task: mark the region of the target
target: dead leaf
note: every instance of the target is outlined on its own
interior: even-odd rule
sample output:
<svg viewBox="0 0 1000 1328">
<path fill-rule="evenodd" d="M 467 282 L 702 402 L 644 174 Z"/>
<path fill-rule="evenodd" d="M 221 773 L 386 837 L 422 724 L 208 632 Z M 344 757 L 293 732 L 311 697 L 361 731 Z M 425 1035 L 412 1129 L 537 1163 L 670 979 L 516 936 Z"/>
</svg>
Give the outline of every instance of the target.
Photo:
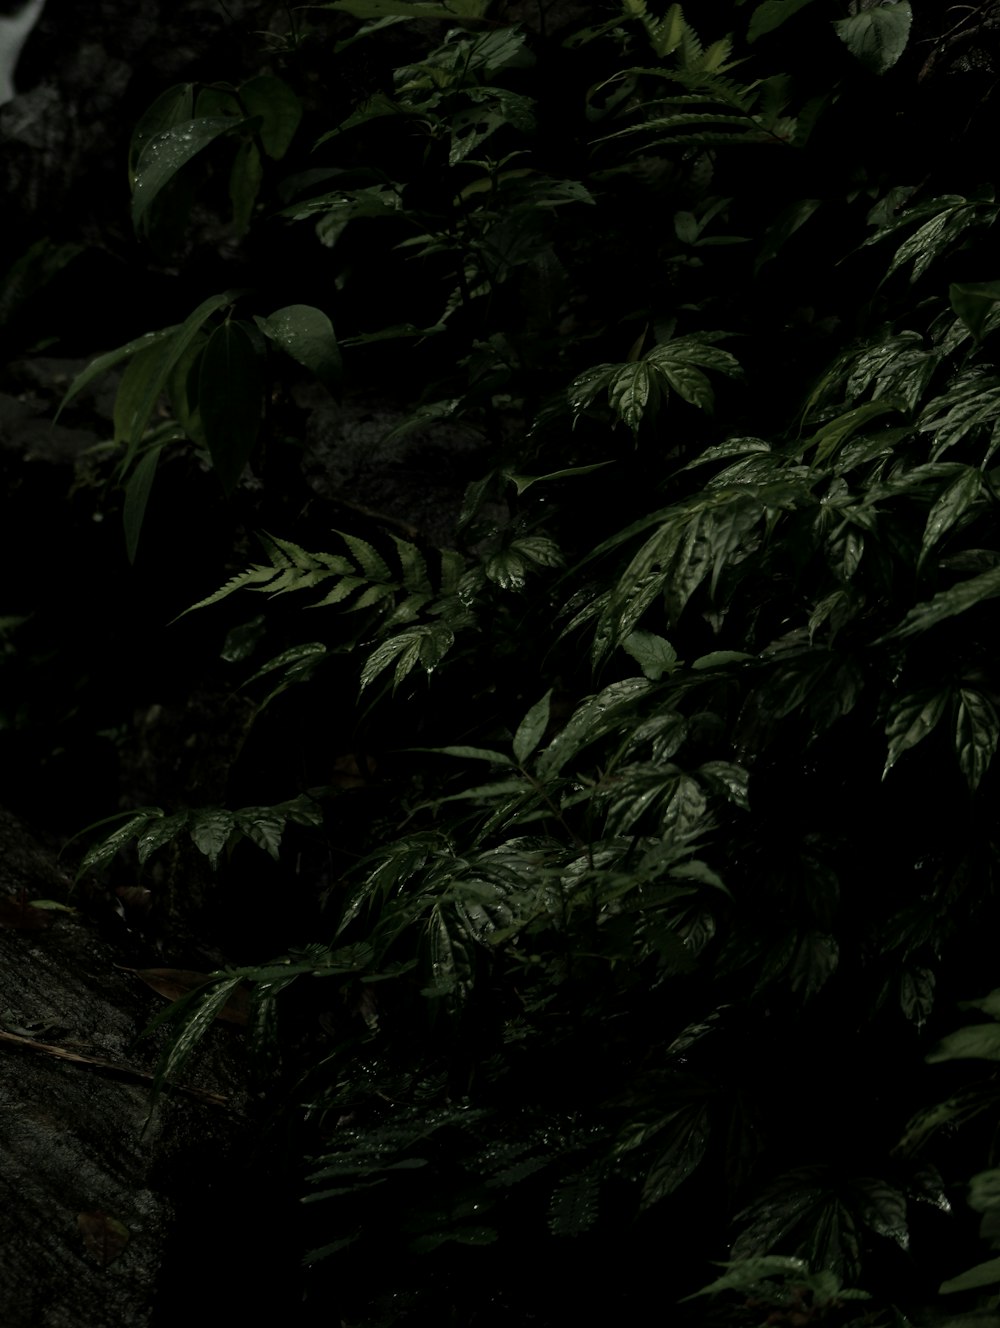
<svg viewBox="0 0 1000 1328">
<path fill-rule="evenodd" d="M 169 968 L 127 969 L 138 977 L 158 994 L 171 1001 L 176 1001 L 205 985 L 210 979 L 210 975 L 195 971 Z M 242 1027 L 247 1025 L 250 1011 L 250 993 L 245 987 L 237 987 L 230 995 L 226 1002 L 216 1015 L 216 1019 Z"/>
<path fill-rule="evenodd" d="M 44 929 L 50 927 L 54 920 L 51 913 L 33 906 L 30 902 L 16 899 L 9 896 L 1 896 L 0 901 L 0 927 L 19 929 Z"/>
<path fill-rule="evenodd" d="M 337 756 L 333 763 L 333 771 L 330 781 L 333 787 L 345 789 L 364 786 L 371 781 L 376 769 L 376 764 L 373 758 L 365 754 L 357 755 L 350 753 Z"/>
<path fill-rule="evenodd" d="M 115 1218 L 100 1210 L 89 1212 L 82 1212 L 77 1215 L 77 1225 L 82 1237 L 86 1252 L 102 1267 L 107 1267 L 122 1253 L 130 1238 L 130 1234 L 127 1227 Z"/>
</svg>

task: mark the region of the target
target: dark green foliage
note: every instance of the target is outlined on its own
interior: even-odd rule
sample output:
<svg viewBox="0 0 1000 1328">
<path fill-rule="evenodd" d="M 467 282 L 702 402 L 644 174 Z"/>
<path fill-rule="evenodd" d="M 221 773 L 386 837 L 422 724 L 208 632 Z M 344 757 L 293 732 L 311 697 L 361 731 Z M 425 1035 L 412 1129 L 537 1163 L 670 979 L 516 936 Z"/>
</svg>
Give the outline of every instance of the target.
<svg viewBox="0 0 1000 1328">
<path fill-rule="evenodd" d="M 284 801 L 134 812 L 83 860 L 95 872 L 134 840 L 140 864 L 184 833 L 222 874 L 241 836 L 293 873 L 281 840 L 286 821 L 323 829 L 333 847 L 315 933 L 268 963 L 225 970 L 176 1010 L 168 1080 L 238 980 L 256 986 L 252 1040 L 298 1133 L 316 1299 L 347 1323 L 566 1322 L 586 1314 L 641 1319 L 655 1295 L 668 1318 L 721 1254 L 733 1257 L 710 1290 L 745 1296 L 719 1323 L 947 1324 L 935 1293 L 995 1285 L 996 1260 L 952 1281 L 935 1245 L 964 1238 L 932 1163 L 977 1179 L 982 1213 L 990 1145 L 969 1135 L 968 1157 L 934 1151 L 942 1126 L 996 1117 L 997 1087 L 955 1089 L 937 1108 L 922 1063 L 924 1030 L 943 1033 L 950 1003 L 996 981 L 998 470 L 1000 296 L 989 245 L 998 210 L 990 184 L 886 148 L 915 85 L 909 4 L 721 3 L 698 11 L 631 1 L 553 32 L 480 5 L 342 0 L 314 19 L 338 69 L 367 51 L 379 76 L 334 116 L 288 76 L 164 93 L 132 141 L 133 217 L 151 235 L 171 224 L 174 187 L 211 188 L 194 170 L 224 146 L 234 234 L 277 226 L 317 264 L 315 302 L 237 318 L 249 295 L 216 295 L 183 321 L 94 361 L 67 394 L 124 362 L 115 417 L 129 551 L 133 556 L 158 456 L 175 442 L 200 449 L 235 502 L 271 435 L 268 377 L 304 371 L 345 398 L 393 397 L 402 410 L 385 443 L 459 429 L 481 449 L 450 541 L 360 512 L 321 531 L 261 534 L 265 559 L 206 569 L 201 610 L 246 589 L 269 596 L 259 617 L 231 631 L 226 650 L 278 727 L 290 715 L 357 756 L 346 788 L 304 778 L 275 738 Z M 929 1060 L 999 1057 L 995 1025 L 949 1032 Z M 574 1291 L 597 1265 L 603 1285 Z M 534 1289 L 510 1290 L 514 1266 Z"/>
</svg>

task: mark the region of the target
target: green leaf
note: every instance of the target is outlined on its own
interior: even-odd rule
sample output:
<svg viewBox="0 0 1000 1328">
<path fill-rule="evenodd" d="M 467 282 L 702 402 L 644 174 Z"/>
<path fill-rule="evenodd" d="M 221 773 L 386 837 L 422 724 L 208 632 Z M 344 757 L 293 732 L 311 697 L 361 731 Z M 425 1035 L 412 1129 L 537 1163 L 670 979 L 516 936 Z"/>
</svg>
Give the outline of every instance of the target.
<svg viewBox="0 0 1000 1328">
<path fill-rule="evenodd" d="M 996 1019 L 1000 1021 L 1000 989 L 994 989 L 986 997 L 959 1002 L 957 1007 L 962 1010 L 969 1009 L 978 1009 Z"/>
<path fill-rule="evenodd" d="M 519 725 L 513 741 L 513 753 L 516 761 L 523 766 L 531 754 L 535 751 L 543 737 L 549 723 L 552 689 L 550 688 L 540 700 L 531 707 Z"/>
<path fill-rule="evenodd" d="M 650 372 L 650 366 L 644 360 L 636 363 L 623 365 L 617 372 L 609 385 L 608 393 L 610 406 L 633 433 L 637 432 L 652 397 L 654 404 L 658 397 Z"/>
<path fill-rule="evenodd" d="M 967 1202 L 974 1211 L 985 1212 L 1000 1208 L 1000 1167 L 978 1173 L 970 1179 Z"/>
<path fill-rule="evenodd" d="M 60 404 L 55 416 L 57 422 L 61 413 L 79 393 L 92 382 L 120 363 L 146 351 L 151 347 L 170 338 L 179 330 L 177 326 L 171 326 L 139 337 L 114 350 L 96 358 L 73 379 Z"/>
<path fill-rule="evenodd" d="M 990 1061 L 1000 1061 L 1000 1023 L 983 1023 L 962 1028 L 946 1035 L 934 1050 L 926 1055 L 925 1060 L 929 1063 L 937 1063 L 958 1059 L 976 1059 Z"/>
<path fill-rule="evenodd" d="M 720 1265 L 730 1270 L 722 1276 L 693 1294 L 682 1298 L 680 1303 L 708 1294 L 716 1294 L 721 1291 L 735 1290 L 745 1293 L 752 1292 L 759 1293 L 759 1285 L 769 1278 L 792 1279 L 803 1282 L 809 1275 L 809 1267 L 805 1260 L 783 1256 L 765 1256 L 745 1258 Z"/>
<path fill-rule="evenodd" d="M 952 308 L 977 341 L 981 339 L 986 320 L 1000 299 L 1000 282 L 989 282 L 964 284 L 952 283 L 949 288 L 949 297 Z"/>
<path fill-rule="evenodd" d="M 259 136 L 267 156 L 274 160 L 280 160 L 288 150 L 302 117 L 303 107 L 301 100 L 283 80 L 273 75 L 260 75 L 241 85 L 239 95 L 249 116 L 260 119 Z"/>
<path fill-rule="evenodd" d="M 209 860 L 213 869 L 217 867 L 219 857 L 234 828 L 235 818 L 232 812 L 216 808 L 207 808 L 193 811 L 190 816 L 189 833 L 194 844 Z"/>
<path fill-rule="evenodd" d="M 514 762 L 504 753 L 472 746 L 455 745 L 446 747 L 428 748 L 414 748 L 410 750 L 449 755 L 457 758 L 487 761 L 494 764 L 513 766 Z"/>
<path fill-rule="evenodd" d="M 754 655 L 739 651 L 727 650 L 723 651 L 713 651 L 693 661 L 690 666 L 694 670 L 701 671 L 726 667 L 732 664 L 737 664 L 756 659 Z"/>
<path fill-rule="evenodd" d="M 949 618 L 965 612 L 979 604 L 1000 595 L 1000 567 L 996 567 L 937 594 L 930 600 L 915 606 L 909 611 L 901 624 L 883 637 L 881 641 L 909 636 L 923 632 Z"/>
<path fill-rule="evenodd" d="M 126 823 L 98 844 L 92 846 L 85 854 L 76 875 L 77 880 L 86 873 L 97 870 L 113 859 L 121 848 L 140 833 L 151 821 L 161 819 L 164 814 L 160 808 L 144 808 L 131 816 Z"/>
<path fill-rule="evenodd" d="M 597 1221 L 600 1186 L 600 1176 L 596 1171 L 590 1170 L 564 1179 L 554 1190 L 549 1208 L 548 1219 L 549 1229 L 554 1236 L 575 1236 L 592 1228 Z"/>
<path fill-rule="evenodd" d="M 175 1079 L 197 1046 L 211 1027 L 219 1013 L 243 980 L 240 975 L 225 977 L 217 981 L 212 974 L 213 983 L 199 988 L 172 1005 L 160 1015 L 143 1031 L 144 1036 L 164 1022 L 172 1018 L 177 1020 L 177 1026 L 167 1044 L 165 1053 L 157 1068 L 152 1087 L 152 1097 L 154 1104 L 164 1083 Z"/>
<path fill-rule="evenodd" d="M 590 473 L 616 463 L 613 461 L 606 461 L 586 465 L 566 468 L 543 475 L 529 476 L 505 472 L 505 478 L 515 486 L 516 491 L 519 496 L 535 483 L 542 483 L 557 479 L 577 476 Z"/>
<path fill-rule="evenodd" d="M 752 43 L 767 33 L 776 29 L 782 25 L 797 12 L 811 2 L 811 0 L 765 0 L 754 9 L 747 31 L 747 41 Z"/>
<path fill-rule="evenodd" d="M 975 792 L 993 759 L 1000 736 L 1000 718 L 994 705 L 987 695 L 976 689 L 961 686 L 958 693 L 958 704 L 956 720 L 955 745 L 960 767 L 967 780 L 971 792 Z"/>
<path fill-rule="evenodd" d="M 903 753 L 920 743 L 937 725 L 944 713 L 950 698 L 950 688 L 938 690 L 926 689 L 899 699 L 890 707 L 886 725 L 886 734 L 889 739 L 888 753 L 882 776 L 883 781 L 892 767 Z"/>
<path fill-rule="evenodd" d="M 129 182 L 130 188 L 134 188 L 138 163 L 143 151 L 152 139 L 161 133 L 191 119 L 194 108 L 193 84 L 187 83 L 170 87 L 156 99 L 138 121 L 131 137 L 128 160 Z"/>
<path fill-rule="evenodd" d="M 539 758 L 537 769 L 541 778 L 558 773 L 570 759 L 592 743 L 618 727 L 625 713 L 648 693 L 653 684 L 644 679 L 631 678 L 611 684 L 597 695 L 589 698 L 581 704 Z"/>
<path fill-rule="evenodd" d="M 169 342 L 159 338 L 133 355 L 125 369 L 116 395 L 113 416 L 115 442 L 134 447 L 140 442 L 149 421 L 148 401 L 151 384 L 162 384 L 162 367 L 170 350 Z"/>
<path fill-rule="evenodd" d="M 163 816 L 150 822 L 137 836 L 137 848 L 139 863 L 144 865 L 151 855 L 164 845 L 179 836 L 186 828 L 190 813 L 186 810 L 169 816 Z"/>
<path fill-rule="evenodd" d="M 823 426 L 803 445 L 801 455 L 811 447 L 815 447 L 814 463 L 818 466 L 835 454 L 850 437 L 871 420 L 899 410 L 899 403 L 892 400 L 878 400 L 853 408 Z"/>
<path fill-rule="evenodd" d="M 977 468 L 969 466 L 964 468 L 943 492 L 929 512 L 923 536 L 918 566 L 933 547 L 969 510 L 980 496 L 983 488 L 981 474 Z"/>
<path fill-rule="evenodd" d="M 342 359 L 332 324 L 328 316 L 313 306 L 297 304 L 277 310 L 267 318 L 258 321 L 265 333 L 273 338 L 288 355 L 312 373 L 333 392 L 339 391 L 342 375 Z"/>
<path fill-rule="evenodd" d="M 215 470 L 227 496 L 234 491 L 253 451 L 260 425 L 263 406 L 264 382 L 261 357 L 257 342 L 242 322 L 228 320 L 213 332 L 201 356 L 198 392 L 198 407 L 202 426 Z"/>
<path fill-rule="evenodd" d="M 855 57 L 875 73 L 882 74 L 898 61 L 906 47 L 912 21 L 912 11 L 908 0 L 896 0 L 896 2 L 868 7 L 855 15 L 835 22 L 834 27 L 838 35 Z"/>
<path fill-rule="evenodd" d="M 132 214 L 133 226 L 138 229 L 149 209 L 164 188 L 189 161 L 211 143 L 252 123 L 251 120 L 223 116 L 189 120 L 173 126 L 153 136 L 145 145 L 137 162 L 133 187 Z"/>
<path fill-rule="evenodd" d="M 703 1159 L 707 1148 L 710 1128 L 707 1110 L 700 1103 L 680 1109 L 672 1116 L 657 1136 L 661 1151 L 646 1176 L 640 1201 L 640 1209 L 646 1209 L 672 1192 L 691 1175 Z"/>
<path fill-rule="evenodd" d="M 203 301 L 184 321 L 179 327 L 170 330 L 169 344 L 165 349 L 163 357 L 155 361 L 156 372 L 143 379 L 145 389 L 141 400 L 133 409 L 132 435 L 129 441 L 129 449 L 121 465 L 121 473 L 127 471 L 159 399 L 164 392 L 176 365 L 182 360 L 191 345 L 198 338 L 204 323 L 218 310 L 233 303 L 237 292 L 228 291 Z"/>
<path fill-rule="evenodd" d="M 947 1294 L 992 1286 L 1000 1282 L 1000 1256 L 975 1266 L 960 1275 L 941 1283 L 938 1293 Z"/>
<path fill-rule="evenodd" d="M 259 151 L 255 143 L 249 140 L 240 145 L 231 168 L 229 182 L 229 196 L 232 208 L 234 231 L 239 236 L 245 235 L 251 224 L 255 205 L 263 179 L 263 167 Z"/>
<path fill-rule="evenodd" d="M 659 681 L 663 674 L 672 672 L 677 665 L 677 652 L 666 639 L 654 633 L 641 630 L 635 630 L 621 642 L 621 646 L 640 666 L 645 677 L 653 681 Z"/>
<path fill-rule="evenodd" d="M 422 0 L 351 0 L 333 0 L 332 3 L 316 5 L 317 9 L 330 9 L 346 13 L 361 19 L 378 19 L 388 17 L 411 19 L 443 19 L 452 21 L 465 18 L 481 18 L 485 13 L 490 0 L 450 0 L 445 4 L 428 3 Z"/>
<path fill-rule="evenodd" d="M 127 556 L 130 563 L 134 563 L 145 515 L 161 452 L 162 445 L 154 445 L 144 453 L 135 467 L 126 485 L 123 509 L 123 521 Z"/>
<path fill-rule="evenodd" d="M 258 847 L 268 853 L 275 861 L 279 861 L 279 853 L 286 817 L 279 808 L 257 807 L 248 807 L 235 812 L 235 827 Z"/>
</svg>

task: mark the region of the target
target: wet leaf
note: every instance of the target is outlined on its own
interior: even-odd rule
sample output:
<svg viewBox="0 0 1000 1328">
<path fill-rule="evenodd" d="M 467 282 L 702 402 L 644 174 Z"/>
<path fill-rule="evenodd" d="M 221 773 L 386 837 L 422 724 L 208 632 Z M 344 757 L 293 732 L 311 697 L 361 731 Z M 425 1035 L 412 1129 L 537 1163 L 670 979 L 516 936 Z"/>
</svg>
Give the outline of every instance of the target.
<svg viewBox="0 0 1000 1328">
<path fill-rule="evenodd" d="M 949 297 L 953 310 L 977 340 L 981 338 L 986 320 L 1000 299 L 1000 281 L 980 283 L 962 284 L 954 283 L 949 286 Z"/>
<path fill-rule="evenodd" d="M 164 188 L 188 162 L 212 142 L 250 124 L 251 120 L 223 116 L 189 120 L 175 124 L 150 138 L 143 147 L 136 166 L 133 185 L 132 216 L 133 224 L 137 230 L 149 209 Z"/>
<path fill-rule="evenodd" d="M 128 969 L 154 991 L 169 1001 L 177 1001 L 213 981 L 213 975 L 191 970 L 168 968 Z M 239 1026 L 247 1025 L 250 1008 L 250 993 L 245 987 L 235 987 L 230 993 L 227 999 L 214 1015 L 216 1019 Z"/>
<path fill-rule="evenodd" d="M 710 1128 L 707 1111 L 703 1105 L 698 1104 L 679 1109 L 656 1135 L 661 1149 L 644 1182 L 640 1205 L 644 1210 L 675 1190 L 699 1165 L 706 1152 Z"/>
<path fill-rule="evenodd" d="M 281 308 L 258 322 L 264 332 L 273 338 L 285 353 L 311 372 L 333 392 L 339 390 L 342 374 L 342 358 L 331 321 L 322 311 L 309 305 L 298 304 Z"/>
</svg>

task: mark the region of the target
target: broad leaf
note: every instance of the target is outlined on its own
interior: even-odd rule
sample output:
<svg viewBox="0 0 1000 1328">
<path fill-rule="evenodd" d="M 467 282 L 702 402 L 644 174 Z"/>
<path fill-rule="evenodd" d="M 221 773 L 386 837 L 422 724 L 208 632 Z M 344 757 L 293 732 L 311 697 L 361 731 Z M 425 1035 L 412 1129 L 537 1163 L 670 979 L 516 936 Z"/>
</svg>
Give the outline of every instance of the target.
<svg viewBox="0 0 1000 1328">
<path fill-rule="evenodd" d="M 251 119 L 236 119 L 226 116 L 190 120 L 174 125 L 153 136 L 144 146 L 136 166 L 133 187 L 132 214 L 133 225 L 138 229 L 148 211 L 163 189 L 189 161 L 211 143 L 224 136 L 235 132 L 253 123 Z"/>
<path fill-rule="evenodd" d="M 288 355 L 311 372 L 333 392 L 339 390 L 342 374 L 342 359 L 332 324 L 328 316 L 313 306 L 299 304 L 285 307 L 258 322 L 267 335 L 271 336 Z"/>
<path fill-rule="evenodd" d="M 875 73 L 884 73 L 896 63 L 906 48 L 912 21 L 912 11 L 908 0 L 895 0 L 894 3 L 870 6 L 853 16 L 833 23 L 838 35 L 853 55 Z"/>
<path fill-rule="evenodd" d="M 962 1059 L 974 1059 L 990 1061 L 1000 1061 L 1000 1023 L 983 1023 L 962 1028 L 946 1035 L 932 1052 L 928 1053 L 925 1058 L 928 1063 L 938 1063 L 949 1060 Z"/>
<path fill-rule="evenodd" d="M 888 753 L 882 776 L 883 780 L 902 754 L 916 745 L 932 732 L 942 718 L 950 698 L 950 688 L 928 689 L 900 698 L 890 708 L 886 725 L 886 734 L 889 740 Z"/>
</svg>

